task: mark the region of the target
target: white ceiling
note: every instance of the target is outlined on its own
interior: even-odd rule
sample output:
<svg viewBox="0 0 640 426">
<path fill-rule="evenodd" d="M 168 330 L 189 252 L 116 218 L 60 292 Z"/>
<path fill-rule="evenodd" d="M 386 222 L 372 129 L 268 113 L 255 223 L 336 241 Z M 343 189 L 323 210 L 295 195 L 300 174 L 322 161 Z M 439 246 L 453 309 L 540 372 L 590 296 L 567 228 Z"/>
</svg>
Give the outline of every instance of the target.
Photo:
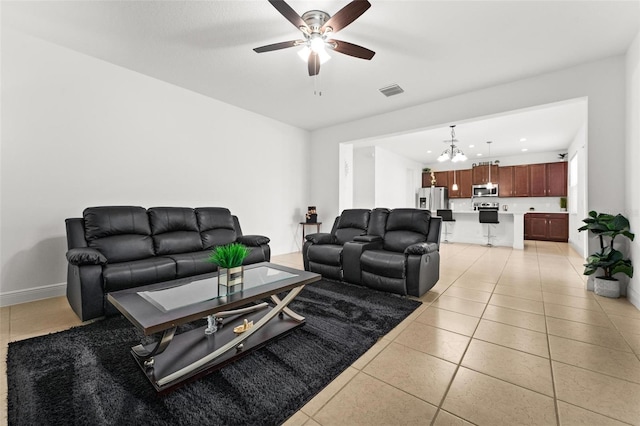
<svg viewBox="0 0 640 426">
<path fill-rule="evenodd" d="M 121 66 L 301 128 L 311 130 L 382 113 L 610 56 L 624 54 L 639 29 L 640 1 L 433 1 L 371 0 L 372 7 L 352 24 L 339 33 L 339 38 L 374 50 L 377 54 L 370 62 L 332 52 L 332 61 L 324 65 L 317 79 L 308 76 L 305 64 L 298 58 L 295 48 L 260 54 L 253 52 L 254 47 L 299 38 L 300 33 L 265 0 L 223 1 L 53 1 L 2 1 L 2 24 Z M 318 8 L 333 15 L 349 1 L 322 0 L 307 1 L 289 0 L 289 4 L 300 14 Z M 401 85 L 406 92 L 388 99 L 377 90 L 393 83 Z M 432 137 L 440 143 L 449 136 L 446 129 Z M 458 136 L 463 142 L 472 135 L 460 126 Z M 322 96 L 314 96 L 314 90 L 322 90 Z M 480 136 L 471 138 L 476 142 L 486 139 Z M 497 135 L 487 136 L 497 142 Z"/>
<path fill-rule="evenodd" d="M 586 123 L 587 114 L 586 99 L 578 99 L 494 116 L 475 119 L 460 123 L 450 123 L 455 125 L 456 146 L 462 150 L 468 158 L 464 168 L 469 168 L 468 163 L 491 160 L 501 157 L 553 152 L 564 153 L 573 141 L 581 126 Z M 451 129 L 445 126 L 357 143 L 357 146 L 376 145 L 423 164 L 435 163 L 442 152 L 451 145 Z M 492 141 L 489 159 L 489 149 L 487 141 Z"/>
</svg>

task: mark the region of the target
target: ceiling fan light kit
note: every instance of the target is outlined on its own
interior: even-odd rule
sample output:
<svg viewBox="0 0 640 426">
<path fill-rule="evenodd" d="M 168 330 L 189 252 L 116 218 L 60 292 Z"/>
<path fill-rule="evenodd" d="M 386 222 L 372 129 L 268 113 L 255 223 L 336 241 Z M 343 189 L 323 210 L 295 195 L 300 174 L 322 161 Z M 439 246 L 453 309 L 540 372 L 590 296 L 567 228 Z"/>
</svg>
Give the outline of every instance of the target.
<svg viewBox="0 0 640 426">
<path fill-rule="evenodd" d="M 262 46 L 254 49 L 256 53 L 261 53 L 293 47 L 302 46 L 302 50 L 298 53 L 300 57 L 307 61 L 309 76 L 319 75 L 320 65 L 330 59 L 327 49 L 358 58 L 370 60 L 376 53 L 361 46 L 344 41 L 333 39 L 334 34 L 350 24 L 366 11 L 372 5 L 366 0 L 354 0 L 341 9 L 332 17 L 324 11 L 314 10 L 308 11 L 300 16 L 283 0 L 269 0 L 276 10 L 300 30 L 304 38 Z"/>
</svg>

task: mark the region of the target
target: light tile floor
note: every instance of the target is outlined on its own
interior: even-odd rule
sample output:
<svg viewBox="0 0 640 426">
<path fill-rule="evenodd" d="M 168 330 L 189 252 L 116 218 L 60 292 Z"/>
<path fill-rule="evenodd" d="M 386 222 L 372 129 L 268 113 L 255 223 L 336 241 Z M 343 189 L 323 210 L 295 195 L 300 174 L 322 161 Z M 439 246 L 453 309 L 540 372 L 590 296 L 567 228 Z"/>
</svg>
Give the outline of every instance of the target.
<svg viewBox="0 0 640 426">
<path fill-rule="evenodd" d="M 624 299 L 605 299 L 584 290 L 585 277 L 581 275 L 582 260 L 567 244 L 527 241 L 524 250 L 461 244 L 442 244 L 441 279 L 433 289 L 422 297 L 423 305 L 383 338 L 287 421 L 285 425 L 369 425 L 412 424 L 429 425 L 607 425 L 640 424 L 640 311 Z M 68 306 L 65 297 L 0 308 L 0 355 L 5 361 L 8 342 L 62 330 L 81 324 Z M 0 418 L 2 425 L 7 423 L 6 401 L 7 391 L 5 362 L 0 362 Z M 297 268 L 303 267 L 300 252 L 272 257 L 273 262 Z"/>
</svg>

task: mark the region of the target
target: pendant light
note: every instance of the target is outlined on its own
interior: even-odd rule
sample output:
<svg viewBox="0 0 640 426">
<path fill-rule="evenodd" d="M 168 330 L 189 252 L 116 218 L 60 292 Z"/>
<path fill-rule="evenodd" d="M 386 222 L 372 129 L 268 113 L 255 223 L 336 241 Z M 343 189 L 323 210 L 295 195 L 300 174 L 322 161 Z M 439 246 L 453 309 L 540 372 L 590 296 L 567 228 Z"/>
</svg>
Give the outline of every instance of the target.
<svg viewBox="0 0 640 426">
<path fill-rule="evenodd" d="M 456 171 L 455 169 L 453 170 L 454 176 L 454 182 L 452 186 L 452 191 L 458 191 L 458 186 L 456 182 Z"/>
<path fill-rule="evenodd" d="M 490 159 L 488 163 L 489 170 L 488 177 L 487 188 L 492 188 L 493 186 L 493 184 L 491 180 L 491 174 L 492 162 Z M 487 141 L 487 142 L 489 149 L 489 157 L 491 157 L 491 145 L 492 141 Z"/>
</svg>

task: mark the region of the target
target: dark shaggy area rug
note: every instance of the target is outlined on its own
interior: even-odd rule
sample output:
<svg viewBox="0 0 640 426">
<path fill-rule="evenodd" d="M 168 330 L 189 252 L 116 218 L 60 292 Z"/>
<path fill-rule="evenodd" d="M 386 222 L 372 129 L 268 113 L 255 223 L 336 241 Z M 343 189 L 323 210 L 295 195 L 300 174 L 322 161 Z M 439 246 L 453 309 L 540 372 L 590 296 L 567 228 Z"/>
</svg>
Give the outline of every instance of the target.
<svg viewBox="0 0 640 426">
<path fill-rule="evenodd" d="M 115 317 L 65 331 L 9 344 L 7 361 L 8 389 L 8 419 L 10 425 L 122 425 L 185 425 L 280 424 L 293 414 L 364 353 L 382 336 L 388 332 L 419 306 L 419 302 L 358 286 L 323 280 L 306 287 L 290 306 L 308 320 L 304 326 L 208 376 L 188 384 L 165 396 L 159 396 L 130 355 L 130 347 L 139 343 L 142 335 L 124 317 Z"/>
</svg>

